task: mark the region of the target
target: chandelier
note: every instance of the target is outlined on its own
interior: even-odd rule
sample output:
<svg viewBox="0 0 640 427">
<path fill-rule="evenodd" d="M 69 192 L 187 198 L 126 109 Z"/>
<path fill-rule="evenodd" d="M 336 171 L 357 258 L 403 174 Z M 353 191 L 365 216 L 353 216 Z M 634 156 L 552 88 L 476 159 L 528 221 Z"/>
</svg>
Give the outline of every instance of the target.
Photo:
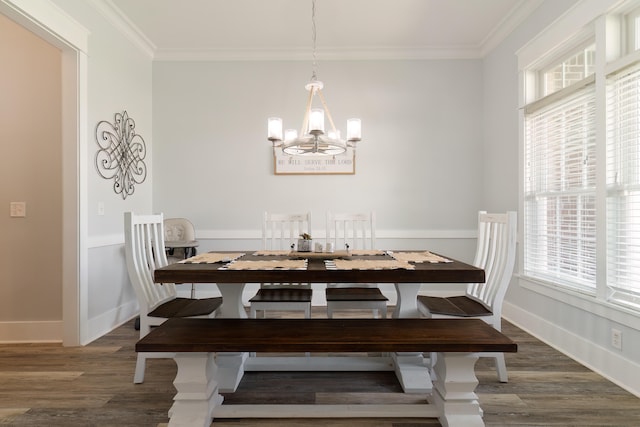
<svg viewBox="0 0 640 427">
<path fill-rule="evenodd" d="M 274 148 L 280 147 L 284 153 L 291 155 L 336 155 L 344 153 L 349 146 L 355 148 L 355 143 L 361 140 L 361 121 L 357 118 L 347 119 L 347 134 L 345 139 L 341 138 L 340 131 L 336 127 L 322 92 L 323 83 L 317 79 L 316 74 L 317 65 L 316 44 L 315 0 L 312 0 L 312 31 L 313 53 L 313 69 L 311 81 L 304 87 L 309 93 L 302 125 L 299 133 L 294 129 L 286 129 L 283 136 L 283 123 L 281 118 L 275 117 L 268 118 L 268 140 L 272 142 Z M 322 108 L 313 108 L 313 102 L 316 94 L 320 101 Z M 325 114 L 330 124 L 330 130 L 325 131 Z"/>
</svg>

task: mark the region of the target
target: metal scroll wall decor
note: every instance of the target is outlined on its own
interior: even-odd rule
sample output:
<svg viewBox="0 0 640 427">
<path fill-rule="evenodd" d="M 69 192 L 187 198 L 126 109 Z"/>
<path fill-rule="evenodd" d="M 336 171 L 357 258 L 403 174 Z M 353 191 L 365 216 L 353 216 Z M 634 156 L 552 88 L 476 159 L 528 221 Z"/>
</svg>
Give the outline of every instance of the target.
<svg viewBox="0 0 640 427">
<path fill-rule="evenodd" d="M 140 184 L 145 181 L 147 174 L 147 167 L 143 160 L 146 156 L 146 146 L 142 137 L 135 133 L 135 121 L 127 115 L 127 111 L 116 113 L 114 123 L 103 121 L 99 122 L 96 128 L 96 140 L 100 148 L 96 154 L 96 167 L 102 178 L 114 180 L 113 188 L 116 194 L 121 194 L 124 199 L 135 192 L 135 184 Z"/>
</svg>

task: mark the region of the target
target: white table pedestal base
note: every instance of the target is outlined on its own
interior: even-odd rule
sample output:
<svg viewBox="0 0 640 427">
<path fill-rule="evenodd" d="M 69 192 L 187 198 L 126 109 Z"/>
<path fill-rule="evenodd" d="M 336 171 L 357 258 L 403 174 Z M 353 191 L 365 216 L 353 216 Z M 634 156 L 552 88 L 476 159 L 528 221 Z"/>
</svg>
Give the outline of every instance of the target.
<svg viewBox="0 0 640 427">
<path fill-rule="evenodd" d="M 223 300 L 221 307 L 219 309 L 218 317 L 225 318 L 248 318 L 247 314 L 242 302 L 242 295 L 246 284 L 232 283 L 216 283 L 217 286 L 222 296 Z"/>
<path fill-rule="evenodd" d="M 438 418 L 443 427 L 476 427 L 485 426 L 475 390 L 478 383 L 474 370 L 477 355 L 466 353 L 438 353 L 433 390 L 428 402 L 425 393 L 425 404 L 369 405 L 222 405 L 223 398 L 219 395 L 218 380 L 219 374 L 214 353 L 177 353 L 174 359 L 179 368 L 174 384 L 177 390 L 173 405 L 169 412 L 169 427 L 209 426 L 214 418 L 321 418 L 400 417 Z"/>
<path fill-rule="evenodd" d="M 392 353 L 396 375 L 405 393 L 422 393 L 424 394 L 432 392 L 432 383 L 430 373 L 424 363 L 424 359 L 422 353 Z"/>
<path fill-rule="evenodd" d="M 226 393 L 229 392 L 235 392 L 244 374 L 245 370 L 244 366 L 249 354 L 245 352 L 243 353 L 237 352 L 239 353 L 218 353 L 217 355 L 216 362 L 218 366 L 218 385 L 220 392 Z"/>
</svg>

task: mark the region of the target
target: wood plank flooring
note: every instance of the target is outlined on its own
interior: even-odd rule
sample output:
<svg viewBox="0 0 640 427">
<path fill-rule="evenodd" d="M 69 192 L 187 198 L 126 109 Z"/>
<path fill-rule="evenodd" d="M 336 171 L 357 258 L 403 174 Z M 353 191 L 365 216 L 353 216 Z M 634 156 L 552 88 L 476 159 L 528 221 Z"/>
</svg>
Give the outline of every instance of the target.
<svg viewBox="0 0 640 427">
<path fill-rule="evenodd" d="M 167 415 L 175 391 L 172 384 L 176 368 L 172 360 L 157 359 L 148 361 L 144 384 L 132 384 L 135 361 L 134 345 L 139 335 L 130 322 L 85 347 L 67 348 L 52 344 L 0 345 L 0 425 L 19 426 L 165 426 L 168 420 Z M 499 383 L 489 361 L 482 358 L 475 367 L 480 383 L 477 390 L 487 426 L 608 426 L 629 427 L 640 426 L 640 399 L 634 396 L 506 322 L 503 331 L 519 344 L 519 353 L 506 355 L 510 383 Z M 393 373 L 252 373 L 246 374 L 237 392 L 225 395 L 227 403 L 412 403 L 425 398 L 418 395 L 403 394 Z M 423 427 L 440 425 L 436 419 L 390 419 L 370 419 L 216 420 L 214 425 L 222 427 L 270 426 L 401 427 Z M 323 309 L 314 309 L 314 317 L 324 315 Z"/>
</svg>

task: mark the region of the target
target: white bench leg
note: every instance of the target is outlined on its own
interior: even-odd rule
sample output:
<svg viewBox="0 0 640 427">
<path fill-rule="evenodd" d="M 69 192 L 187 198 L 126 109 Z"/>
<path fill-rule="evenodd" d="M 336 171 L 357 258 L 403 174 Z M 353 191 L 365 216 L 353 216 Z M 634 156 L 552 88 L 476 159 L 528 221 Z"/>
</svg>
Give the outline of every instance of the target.
<svg viewBox="0 0 640 427">
<path fill-rule="evenodd" d="M 478 381 L 475 375 L 474 367 L 478 359 L 478 355 L 471 353 L 437 353 L 435 368 L 435 377 L 432 396 L 433 403 L 437 406 L 440 412 L 439 420 L 443 427 L 480 427 L 485 425 L 482 417 L 482 413 L 475 390 Z"/>
<path fill-rule="evenodd" d="M 174 403 L 169 411 L 169 427 L 190 427 L 194 426 L 209 427 L 212 421 L 215 409 L 222 404 L 223 398 L 218 392 L 218 385 L 216 380 L 217 368 L 215 357 L 215 353 L 177 353 L 174 358 L 177 365 L 177 373 L 174 383 L 177 393 L 174 398 Z"/>
</svg>

